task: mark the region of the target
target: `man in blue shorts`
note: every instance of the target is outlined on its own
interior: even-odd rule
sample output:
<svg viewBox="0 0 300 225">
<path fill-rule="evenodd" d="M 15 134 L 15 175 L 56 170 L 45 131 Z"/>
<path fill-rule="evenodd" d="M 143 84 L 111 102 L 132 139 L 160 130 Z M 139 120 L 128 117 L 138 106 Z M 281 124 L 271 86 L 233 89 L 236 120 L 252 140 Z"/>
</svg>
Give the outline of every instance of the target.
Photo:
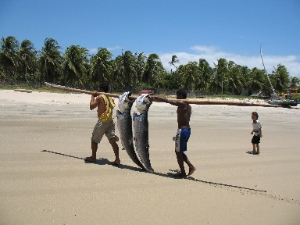
<svg viewBox="0 0 300 225">
<path fill-rule="evenodd" d="M 187 152 L 187 143 L 189 139 L 191 133 L 191 129 L 189 124 L 191 115 L 191 106 L 187 103 L 179 100 L 182 99 L 186 99 L 187 95 L 187 94 L 186 90 L 181 89 L 177 91 L 176 95 L 178 100 L 170 100 L 166 98 L 157 97 L 153 97 L 154 100 L 165 102 L 170 104 L 173 105 L 177 106 L 177 118 L 178 128 L 176 137 L 175 142 L 175 151 L 177 158 L 178 163 L 181 171 L 178 175 L 179 177 L 184 178 L 193 174 L 196 169 L 189 160 L 185 153 L 186 150 Z M 189 173 L 187 174 L 186 174 L 184 166 L 184 162 L 188 164 L 189 169 Z"/>
</svg>

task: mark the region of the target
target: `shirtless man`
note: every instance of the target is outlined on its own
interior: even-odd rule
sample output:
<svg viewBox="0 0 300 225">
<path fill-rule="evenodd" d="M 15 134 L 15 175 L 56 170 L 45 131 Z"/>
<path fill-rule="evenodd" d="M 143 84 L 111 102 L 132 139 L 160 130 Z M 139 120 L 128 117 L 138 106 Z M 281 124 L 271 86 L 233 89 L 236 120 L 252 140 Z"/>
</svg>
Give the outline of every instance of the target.
<svg viewBox="0 0 300 225">
<path fill-rule="evenodd" d="M 120 164 L 119 152 L 119 148 L 117 142 L 119 138 L 115 134 L 115 124 L 113 120 L 113 109 L 115 106 L 113 99 L 104 95 L 98 95 L 96 90 L 92 94 L 90 104 L 90 111 L 98 107 L 98 121 L 95 126 L 92 136 L 91 141 L 92 156 L 85 158 L 85 162 L 96 162 L 96 153 L 98 148 L 98 144 L 99 144 L 104 134 L 105 134 L 109 141 L 113 149 L 115 156 L 115 160 L 112 164 L 116 165 Z M 100 92 L 109 92 L 109 87 L 107 83 L 102 83 L 100 86 Z"/>
<path fill-rule="evenodd" d="M 182 178 L 186 178 L 188 176 L 193 174 L 196 169 L 189 160 L 185 153 L 183 152 L 187 151 L 187 143 L 191 133 L 191 129 L 189 123 L 191 115 L 191 106 L 187 103 L 179 100 L 182 99 L 186 99 L 187 95 L 186 91 L 182 89 L 181 89 L 177 91 L 176 95 L 178 100 L 170 100 L 166 98 L 157 97 L 153 97 L 153 100 L 155 100 L 168 103 L 172 105 L 177 106 L 177 118 L 178 128 L 176 136 L 175 145 L 175 151 L 177 158 L 177 159 L 181 172 L 177 175 Z M 187 163 L 188 167 L 189 167 L 189 171 L 188 175 L 186 174 L 184 166 L 184 162 Z"/>
</svg>

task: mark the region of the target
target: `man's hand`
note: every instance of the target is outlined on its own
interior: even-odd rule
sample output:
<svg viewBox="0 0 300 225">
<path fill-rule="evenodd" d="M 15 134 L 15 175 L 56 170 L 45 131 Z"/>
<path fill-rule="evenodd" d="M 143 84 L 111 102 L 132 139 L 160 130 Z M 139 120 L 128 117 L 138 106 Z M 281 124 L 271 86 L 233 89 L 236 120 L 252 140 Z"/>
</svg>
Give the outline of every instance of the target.
<svg viewBox="0 0 300 225">
<path fill-rule="evenodd" d="M 167 98 L 164 98 L 156 96 L 152 96 L 151 99 L 157 102 L 164 102 L 168 103 L 172 105 L 178 106 L 180 105 L 187 104 L 177 99 L 175 100 L 171 100 Z"/>
<path fill-rule="evenodd" d="M 251 136 L 253 133 L 253 131 L 251 131 Z"/>
<path fill-rule="evenodd" d="M 90 102 L 90 110 L 92 110 L 98 106 L 100 99 L 100 98 L 101 97 L 97 98 L 98 94 L 97 91 L 93 91 L 92 94 Z"/>
<path fill-rule="evenodd" d="M 98 96 L 98 92 L 97 91 L 93 91 L 92 94 L 93 97 L 97 97 Z"/>
<path fill-rule="evenodd" d="M 166 100 L 167 99 L 156 96 L 150 96 L 151 100 L 153 101 L 153 100 L 157 102 L 166 102 Z"/>
</svg>

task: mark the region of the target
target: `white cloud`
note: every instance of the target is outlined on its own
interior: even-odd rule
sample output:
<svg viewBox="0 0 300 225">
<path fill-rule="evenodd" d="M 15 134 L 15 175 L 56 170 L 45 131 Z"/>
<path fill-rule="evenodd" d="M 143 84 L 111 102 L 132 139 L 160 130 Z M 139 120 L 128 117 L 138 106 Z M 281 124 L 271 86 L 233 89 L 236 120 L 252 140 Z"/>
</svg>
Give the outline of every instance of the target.
<svg viewBox="0 0 300 225">
<path fill-rule="evenodd" d="M 254 66 L 263 70 L 261 59 L 259 53 L 255 56 L 245 56 L 233 53 L 226 52 L 222 51 L 217 47 L 211 46 L 199 46 L 197 45 L 190 48 L 194 53 L 183 52 L 179 52 L 163 53 L 159 54 L 161 60 L 164 66 L 168 70 L 172 69 L 169 63 L 171 61 L 172 55 L 176 55 L 179 60 L 179 65 L 194 61 L 198 62 L 200 58 L 206 59 L 213 68 L 213 63 L 217 63 L 217 59 L 224 58 L 229 61 L 230 60 L 235 62 L 236 64 L 248 66 L 251 70 Z M 294 55 L 280 56 L 264 55 L 264 63 L 268 72 L 271 73 L 278 64 L 284 65 L 287 69 L 291 76 L 295 76 L 300 77 L 300 60 L 299 56 Z"/>
<path fill-rule="evenodd" d="M 217 48 L 213 46 L 202 46 L 196 45 L 198 46 L 192 46 L 190 49 L 200 53 L 200 52 L 210 54 L 216 51 Z"/>
<path fill-rule="evenodd" d="M 99 48 L 90 48 L 92 49 L 88 49 L 90 54 L 94 54 L 97 53 L 98 49 Z"/>
<path fill-rule="evenodd" d="M 121 47 L 119 46 L 114 46 L 116 47 L 112 47 L 106 48 L 110 51 L 117 50 L 117 49 L 121 49 Z"/>
</svg>

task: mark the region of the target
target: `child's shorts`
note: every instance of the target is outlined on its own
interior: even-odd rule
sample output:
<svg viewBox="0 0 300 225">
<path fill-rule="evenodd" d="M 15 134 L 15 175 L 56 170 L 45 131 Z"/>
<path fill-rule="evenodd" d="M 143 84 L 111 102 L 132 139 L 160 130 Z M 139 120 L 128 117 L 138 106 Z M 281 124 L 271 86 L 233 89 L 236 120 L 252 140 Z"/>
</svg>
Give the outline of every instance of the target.
<svg viewBox="0 0 300 225">
<path fill-rule="evenodd" d="M 260 142 L 260 137 L 255 135 L 254 135 L 251 142 L 253 143 L 251 144 L 259 144 Z"/>
</svg>

